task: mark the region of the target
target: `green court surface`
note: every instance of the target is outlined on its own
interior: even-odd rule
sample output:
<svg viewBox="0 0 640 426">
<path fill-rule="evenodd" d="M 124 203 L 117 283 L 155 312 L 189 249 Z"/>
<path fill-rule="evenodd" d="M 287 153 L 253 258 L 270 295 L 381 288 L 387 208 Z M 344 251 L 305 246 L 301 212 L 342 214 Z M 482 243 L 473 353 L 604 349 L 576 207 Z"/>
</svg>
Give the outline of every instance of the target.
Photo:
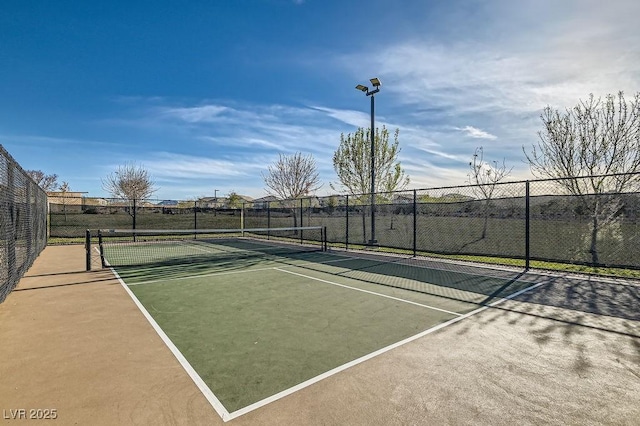
<svg viewBox="0 0 640 426">
<path fill-rule="evenodd" d="M 436 269 L 401 259 L 362 257 L 320 252 L 271 255 L 244 251 L 229 244 L 214 244 L 202 253 L 203 242 L 191 259 L 174 262 L 169 258 L 157 259 L 142 265 L 115 268 L 120 277 L 229 413 L 237 411 L 366 356 L 468 313 L 485 304 L 529 287 L 532 283 L 518 281 L 515 273 L 493 278 L 462 271 Z M 134 256 L 136 247 L 111 247 L 120 256 Z"/>
</svg>

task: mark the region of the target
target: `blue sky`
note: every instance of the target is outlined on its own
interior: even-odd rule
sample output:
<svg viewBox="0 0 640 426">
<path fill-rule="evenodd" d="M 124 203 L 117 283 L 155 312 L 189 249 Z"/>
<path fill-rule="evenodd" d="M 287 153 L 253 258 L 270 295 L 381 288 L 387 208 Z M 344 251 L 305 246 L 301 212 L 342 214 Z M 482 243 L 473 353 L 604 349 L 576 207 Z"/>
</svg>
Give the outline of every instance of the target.
<svg viewBox="0 0 640 426">
<path fill-rule="evenodd" d="M 510 179 L 531 178 L 521 147 L 536 143 L 543 106 L 571 107 L 590 93 L 600 96 L 622 90 L 629 95 L 640 90 L 640 3 L 636 0 L 496 0 L 407 1 L 313 0 L 68 1 L 4 0 L 0 20 L 0 142 L 24 168 L 55 173 L 74 190 L 104 197 L 101 180 L 122 164 L 134 162 L 148 169 L 159 188 L 155 196 L 161 199 L 190 199 L 233 191 L 256 198 L 267 194 L 262 176 L 279 155 L 300 152 L 314 156 L 323 184 L 319 196 L 333 192 L 328 184 L 337 180 L 331 163 L 341 135 L 369 125 L 369 99 L 353 88 L 377 76 L 384 84 L 376 98 L 376 125 L 400 129 L 400 160 L 414 188 L 464 184 L 470 159 L 476 147 L 483 146 L 486 160 L 503 160 L 513 169 Z"/>
</svg>

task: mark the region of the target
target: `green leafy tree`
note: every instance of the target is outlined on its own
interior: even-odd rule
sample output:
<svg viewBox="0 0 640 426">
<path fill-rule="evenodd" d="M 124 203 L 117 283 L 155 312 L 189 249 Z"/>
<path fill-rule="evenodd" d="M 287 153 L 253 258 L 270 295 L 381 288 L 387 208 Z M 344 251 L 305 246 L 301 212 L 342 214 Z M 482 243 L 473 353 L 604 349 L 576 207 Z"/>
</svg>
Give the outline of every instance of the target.
<svg viewBox="0 0 640 426">
<path fill-rule="evenodd" d="M 242 205 L 242 199 L 235 191 L 231 191 L 227 196 L 228 200 L 228 207 L 232 209 L 237 209 L 241 207 Z"/>
<path fill-rule="evenodd" d="M 399 128 L 394 132 L 393 141 L 389 142 L 389 132 L 383 125 L 382 129 L 376 129 L 374 136 L 374 149 L 371 153 L 371 129 L 358 128 L 354 134 L 341 134 L 339 147 L 333 154 L 333 165 L 339 181 L 336 185 L 330 184 L 333 189 L 337 190 L 339 186 L 343 187 L 347 193 L 354 197 L 354 204 L 367 204 L 367 200 L 371 195 L 371 155 L 374 155 L 375 168 L 374 173 L 375 182 L 374 193 L 383 193 L 402 190 L 406 188 L 410 180 L 402 168 L 397 158 L 400 151 L 399 142 Z M 366 243 L 366 210 L 362 209 L 363 238 Z"/>
<path fill-rule="evenodd" d="M 532 172 L 536 177 L 552 179 L 569 194 L 576 196 L 581 204 L 581 210 L 590 217 L 589 251 L 593 265 L 599 264 L 598 241 L 599 231 L 617 222 L 624 205 L 620 193 L 640 188 L 640 120 L 640 91 L 630 101 L 626 101 L 622 91 L 616 95 L 608 94 L 604 99 L 591 96 L 585 101 L 581 101 L 574 107 L 562 112 L 547 106 L 541 115 L 543 130 L 539 132 L 539 142 L 528 152 L 523 148 Z"/>
</svg>

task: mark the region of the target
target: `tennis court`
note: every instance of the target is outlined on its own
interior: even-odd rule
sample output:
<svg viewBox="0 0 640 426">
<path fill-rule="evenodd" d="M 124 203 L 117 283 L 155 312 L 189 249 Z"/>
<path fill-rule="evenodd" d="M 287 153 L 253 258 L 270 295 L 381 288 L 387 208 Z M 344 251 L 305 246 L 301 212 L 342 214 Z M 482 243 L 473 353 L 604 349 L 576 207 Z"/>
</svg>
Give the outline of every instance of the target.
<svg viewBox="0 0 640 426">
<path fill-rule="evenodd" d="M 247 230 L 218 234 L 208 231 L 172 233 L 159 232 L 105 231 L 99 239 L 103 264 L 111 266 L 136 302 L 223 419 L 230 420 L 346 369 L 464 318 L 483 307 L 521 293 L 542 283 L 532 283 L 513 271 L 488 271 L 480 276 L 477 269 L 433 264 L 425 260 L 402 258 L 377 254 L 328 252 L 323 240 L 323 229 L 307 228 Z"/>
</svg>

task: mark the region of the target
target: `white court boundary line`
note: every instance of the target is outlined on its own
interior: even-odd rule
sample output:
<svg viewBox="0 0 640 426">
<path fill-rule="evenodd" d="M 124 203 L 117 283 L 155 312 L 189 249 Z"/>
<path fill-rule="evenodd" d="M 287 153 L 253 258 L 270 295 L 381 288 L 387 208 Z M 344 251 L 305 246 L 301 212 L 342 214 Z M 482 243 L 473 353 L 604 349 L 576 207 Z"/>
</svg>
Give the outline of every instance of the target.
<svg viewBox="0 0 640 426">
<path fill-rule="evenodd" d="M 227 422 L 294 393 L 332 376 L 387 352 L 470 317 L 487 309 L 502 303 L 547 283 L 547 281 L 540 282 L 466 314 L 456 314 L 457 317 L 428 329 L 415 335 L 351 361 L 285 390 L 231 413 L 228 411 L 203 380 L 180 351 L 166 334 L 116 271 L 113 267 L 108 267 L 112 272 L 131 299 L 181 365 L 192 380 L 224 422 Z M 281 270 L 281 272 L 289 273 L 289 271 Z"/>
<path fill-rule="evenodd" d="M 422 307 L 429 309 L 438 311 L 450 314 L 456 316 L 462 316 L 463 314 L 451 311 L 446 310 L 428 305 L 422 304 L 408 300 L 387 295 L 342 284 L 323 279 L 310 276 L 274 267 L 275 270 L 285 273 L 325 283 L 332 285 L 357 291 L 373 295 L 398 301 Z"/>
<path fill-rule="evenodd" d="M 379 263 L 385 263 L 408 266 L 423 269 L 429 269 L 446 272 L 475 276 L 486 278 L 502 279 L 507 281 L 512 279 L 498 276 L 492 276 L 480 273 L 463 271 L 456 271 L 439 267 L 434 267 L 426 265 L 421 265 L 409 263 L 404 261 L 419 260 L 419 258 L 402 256 L 398 255 L 397 257 L 398 261 L 385 260 L 359 256 L 353 256 L 347 253 L 354 253 L 352 252 L 341 253 L 339 252 L 331 251 L 330 253 L 338 256 L 360 260 L 366 260 Z M 459 266 L 474 268 L 478 268 L 506 272 L 519 273 L 519 270 L 515 268 L 511 269 L 508 267 L 497 265 L 497 267 L 470 264 L 458 263 L 444 258 L 442 263 L 447 263 Z M 372 256 L 377 256 L 396 257 L 391 253 L 363 253 Z M 435 260 L 431 259 L 426 259 L 424 260 L 436 262 L 441 260 L 439 259 Z M 528 282 L 517 279 L 514 281 L 526 283 Z"/>
<path fill-rule="evenodd" d="M 199 375 L 180 351 L 174 344 L 131 290 L 118 274 L 111 266 L 110 269 L 127 293 L 144 316 L 168 348 L 173 354 L 201 392 L 221 418 L 226 422 L 232 419 L 228 411 L 215 395 L 204 381 Z"/>
</svg>

